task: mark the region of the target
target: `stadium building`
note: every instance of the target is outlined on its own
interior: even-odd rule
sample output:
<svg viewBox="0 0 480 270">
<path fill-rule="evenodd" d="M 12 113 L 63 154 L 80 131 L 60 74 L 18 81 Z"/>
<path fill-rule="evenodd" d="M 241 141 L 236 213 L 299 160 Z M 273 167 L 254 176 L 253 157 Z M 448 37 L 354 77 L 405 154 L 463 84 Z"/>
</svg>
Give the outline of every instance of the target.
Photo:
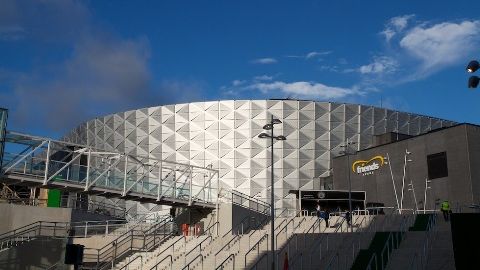
<svg viewBox="0 0 480 270">
<path fill-rule="evenodd" d="M 431 117 L 370 106 L 329 102 L 320 102 L 304 100 L 226 100 L 222 101 L 199 102 L 159 106 L 117 113 L 93 119 L 80 125 L 65 137 L 67 141 L 87 145 L 107 151 L 117 151 L 128 154 L 138 155 L 204 167 L 210 167 L 219 170 L 220 184 L 228 189 L 234 189 L 249 195 L 269 200 L 270 172 L 270 140 L 258 138 L 259 134 L 263 132 L 263 126 L 270 121 L 271 115 L 283 122 L 275 126 L 274 135 L 285 135 L 286 141 L 276 141 L 274 145 L 275 189 L 276 208 L 297 208 L 295 196 L 289 192 L 295 190 L 315 190 L 332 188 L 332 158 L 341 155 L 347 142 L 357 151 L 373 147 L 379 135 L 392 132 L 400 134 L 417 135 L 455 124 L 454 122 Z"/>
</svg>

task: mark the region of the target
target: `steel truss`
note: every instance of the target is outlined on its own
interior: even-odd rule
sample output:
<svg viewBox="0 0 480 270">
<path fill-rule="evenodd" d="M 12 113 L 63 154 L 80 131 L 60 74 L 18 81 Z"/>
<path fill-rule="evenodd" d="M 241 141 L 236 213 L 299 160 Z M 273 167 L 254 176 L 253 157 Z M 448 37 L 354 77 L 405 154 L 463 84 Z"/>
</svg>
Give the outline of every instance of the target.
<svg viewBox="0 0 480 270">
<path fill-rule="evenodd" d="M 0 173 L 1 181 L 8 183 L 23 184 L 29 186 L 38 186 L 68 189 L 106 197 L 115 197 L 124 199 L 170 205 L 181 205 L 209 207 L 213 208 L 217 202 L 217 194 L 219 183 L 219 170 L 164 160 L 155 159 L 151 157 L 104 151 L 88 146 L 8 131 L 6 135 L 6 145 L 3 163 Z"/>
</svg>

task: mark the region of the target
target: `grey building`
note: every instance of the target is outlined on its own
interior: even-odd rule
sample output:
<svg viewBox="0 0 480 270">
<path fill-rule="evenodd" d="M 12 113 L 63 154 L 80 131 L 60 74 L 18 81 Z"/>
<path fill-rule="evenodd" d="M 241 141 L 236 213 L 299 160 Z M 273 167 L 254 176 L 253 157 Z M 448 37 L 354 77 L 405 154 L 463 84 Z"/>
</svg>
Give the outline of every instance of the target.
<svg viewBox="0 0 480 270">
<path fill-rule="evenodd" d="M 436 130 L 413 137 L 401 134 L 389 133 L 376 138 L 380 145 L 357 152 L 350 150 L 350 154 L 337 157 L 333 159 L 333 180 L 335 189 L 348 190 L 350 177 L 352 190 L 365 191 L 367 204 L 382 204 L 386 206 L 400 206 L 404 208 L 437 209 L 443 200 L 449 200 L 452 208 L 461 207 L 465 210 L 473 204 L 480 204 L 480 126 L 468 124 L 461 124 L 450 127 Z"/>
<path fill-rule="evenodd" d="M 272 114 L 283 122 L 275 128 L 275 133 L 286 136 L 287 141 L 275 143 L 275 196 L 279 207 L 295 208 L 296 200 L 288 191 L 302 189 L 306 190 L 319 189 L 320 178 L 328 178 L 331 174 L 331 159 L 338 154 L 346 140 L 356 143 L 356 151 L 372 147 L 374 135 L 390 132 L 395 132 L 416 135 L 454 124 L 450 121 L 420 115 L 364 105 L 296 100 L 225 100 L 160 106 L 117 113 L 90 120 L 80 125 L 65 137 L 67 141 L 90 145 L 108 151 L 112 150 L 205 167 L 210 166 L 219 170 L 221 185 L 229 189 L 234 189 L 259 198 L 267 198 L 270 193 L 266 191 L 270 185 L 270 157 L 269 140 L 257 138 Z M 151 178 L 159 178 L 152 173 Z"/>
</svg>

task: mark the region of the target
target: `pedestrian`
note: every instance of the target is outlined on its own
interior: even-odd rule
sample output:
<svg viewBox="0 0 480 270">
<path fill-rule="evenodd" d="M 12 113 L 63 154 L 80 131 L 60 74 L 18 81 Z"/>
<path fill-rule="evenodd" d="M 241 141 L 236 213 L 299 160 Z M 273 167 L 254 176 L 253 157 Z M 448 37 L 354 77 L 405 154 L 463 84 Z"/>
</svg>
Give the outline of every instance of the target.
<svg viewBox="0 0 480 270">
<path fill-rule="evenodd" d="M 324 219 L 326 223 L 326 227 L 329 228 L 329 217 L 330 213 L 328 209 L 326 209 L 324 213 Z"/>
<path fill-rule="evenodd" d="M 321 216 L 321 212 L 320 201 L 318 201 L 316 207 L 317 216 L 320 220 Z"/>
<path fill-rule="evenodd" d="M 450 206 L 448 200 L 444 200 L 441 205 L 441 210 L 443 214 L 444 218 L 445 221 L 449 221 L 450 210 Z"/>
<path fill-rule="evenodd" d="M 351 214 L 348 210 L 345 214 L 345 218 L 347 222 L 347 226 L 348 224 L 350 227 L 351 223 Z"/>
</svg>

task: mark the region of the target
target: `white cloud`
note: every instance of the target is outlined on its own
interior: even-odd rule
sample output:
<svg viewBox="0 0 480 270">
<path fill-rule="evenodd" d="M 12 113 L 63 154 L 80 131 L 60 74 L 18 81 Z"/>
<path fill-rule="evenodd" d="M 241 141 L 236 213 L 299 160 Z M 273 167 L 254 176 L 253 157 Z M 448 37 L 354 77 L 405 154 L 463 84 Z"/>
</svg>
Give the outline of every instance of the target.
<svg viewBox="0 0 480 270">
<path fill-rule="evenodd" d="M 385 36 L 385 40 L 388 42 L 397 34 L 401 32 L 406 28 L 408 24 L 410 19 L 411 19 L 416 15 L 402 15 L 404 16 L 399 16 L 391 18 L 384 28 L 386 29 L 380 33 Z"/>
<path fill-rule="evenodd" d="M 245 81 L 243 80 L 234 80 L 233 82 L 232 80 L 232 85 L 235 86 L 239 86 L 245 83 Z"/>
<path fill-rule="evenodd" d="M 456 63 L 462 60 L 475 50 L 479 48 L 480 42 L 480 21 L 465 21 L 458 23 L 446 22 L 433 25 L 432 26 L 422 25 L 415 27 L 407 32 L 400 42 L 400 47 L 406 50 L 408 53 L 421 61 L 423 71 L 428 73 Z"/>
<path fill-rule="evenodd" d="M 305 57 L 306 59 L 310 59 L 321 56 L 330 54 L 332 52 L 330 51 L 326 51 L 322 52 L 312 51 L 314 52 L 309 52 Z"/>
<path fill-rule="evenodd" d="M 373 62 L 367 65 L 365 65 L 361 66 L 358 70 L 361 74 L 379 74 L 392 73 L 396 71 L 398 67 L 398 64 L 396 60 L 390 57 L 385 56 L 381 56 L 379 57 L 374 57 L 374 58 Z"/>
<path fill-rule="evenodd" d="M 311 59 L 318 58 L 322 56 L 331 54 L 333 52 L 331 51 L 313 51 L 303 55 L 288 55 L 284 57 L 291 58 L 300 58 L 308 60 Z"/>
<path fill-rule="evenodd" d="M 273 76 L 263 75 L 259 76 L 255 76 L 254 79 L 256 81 L 271 81 L 273 78 Z"/>
<path fill-rule="evenodd" d="M 257 64 L 273 64 L 279 62 L 274 58 L 258 58 L 260 59 L 255 59 L 251 61 L 252 63 Z"/>
<path fill-rule="evenodd" d="M 301 81 L 288 83 L 288 82 L 277 81 L 269 83 L 254 83 L 246 87 L 251 90 L 257 90 L 263 93 L 267 93 L 273 91 L 280 91 L 285 94 L 296 96 L 294 97 L 329 99 L 337 99 L 356 94 L 360 94 L 359 90 L 354 88 L 350 88 L 334 87 L 315 82 L 309 82 Z"/>
</svg>

